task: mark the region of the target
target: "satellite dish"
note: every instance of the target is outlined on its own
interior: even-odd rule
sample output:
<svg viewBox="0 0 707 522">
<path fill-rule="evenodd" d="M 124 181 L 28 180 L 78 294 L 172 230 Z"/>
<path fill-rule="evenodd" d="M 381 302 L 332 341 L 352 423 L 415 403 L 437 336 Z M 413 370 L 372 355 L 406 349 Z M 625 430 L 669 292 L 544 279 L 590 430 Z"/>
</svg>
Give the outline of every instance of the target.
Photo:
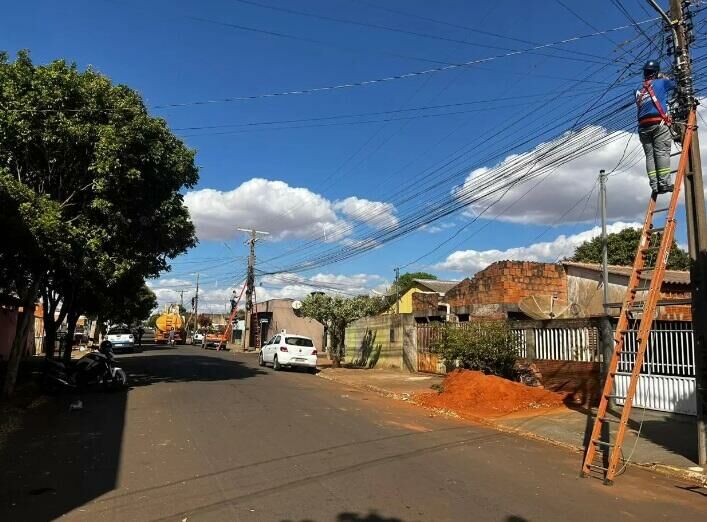
<svg viewBox="0 0 707 522">
<path fill-rule="evenodd" d="M 532 319 L 539 320 L 558 318 L 567 318 L 580 316 L 582 311 L 580 306 L 575 303 L 569 303 L 555 299 L 552 296 L 545 295 L 541 296 L 529 296 L 521 300 L 518 304 L 520 310 Z"/>
<path fill-rule="evenodd" d="M 298 300 L 296 300 L 292 302 L 292 305 L 291 305 L 294 310 L 298 310 L 301 309 L 302 306 L 302 302 Z"/>
</svg>

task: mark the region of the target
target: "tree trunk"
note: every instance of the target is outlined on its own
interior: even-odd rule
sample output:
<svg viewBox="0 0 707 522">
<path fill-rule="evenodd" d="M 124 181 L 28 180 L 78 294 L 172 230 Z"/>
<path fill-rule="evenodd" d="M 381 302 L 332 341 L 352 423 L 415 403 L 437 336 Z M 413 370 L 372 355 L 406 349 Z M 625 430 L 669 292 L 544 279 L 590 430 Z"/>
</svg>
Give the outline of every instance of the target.
<svg viewBox="0 0 707 522">
<path fill-rule="evenodd" d="M 34 314 L 34 310 L 39 290 L 39 283 L 34 283 L 27 291 L 21 300 L 22 312 L 18 314 L 15 336 L 12 344 L 3 390 L 3 397 L 9 397 L 13 394 L 15 387 L 22 357 L 27 344 L 27 337 Z"/>
<path fill-rule="evenodd" d="M 71 357 L 74 340 L 75 327 L 78 320 L 79 314 L 72 302 L 72 306 L 67 315 L 67 332 L 64 344 L 63 360 L 67 364 L 71 361 Z"/>
</svg>

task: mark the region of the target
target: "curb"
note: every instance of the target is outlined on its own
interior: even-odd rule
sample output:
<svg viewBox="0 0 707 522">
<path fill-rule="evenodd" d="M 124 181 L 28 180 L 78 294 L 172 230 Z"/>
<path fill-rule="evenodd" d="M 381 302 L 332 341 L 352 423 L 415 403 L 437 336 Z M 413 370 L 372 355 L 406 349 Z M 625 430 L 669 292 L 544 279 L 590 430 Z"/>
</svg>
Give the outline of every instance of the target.
<svg viewBox="0 0 707 522">
<path fill-rule="evenodd" d="M 366 384 L 353 384 L 345 380 L 320 371 L 316 376 L 329 381 L 372 392 L 383 397 L 407 402 L 416 406 L 448 417 L 466 420 L 489 427 L 498 431 L 515 435 L 566 449 L 578 454 L 583 454 L 585 450 L 583 447 L 556 440 L 516 428 L 505 426 L 487 418 L 467 415 L 463 416 L 451 411 L 426 407 L 417 403 L 406 393 L 394 393 L 377 386 Z M 626 467 L 633 467 L 658 474 L 669 478 L 678 479 L 705 487 L 707 487 L 707 474 L 657 463 L 647 463 L 629 462 Z"/>
</svg>

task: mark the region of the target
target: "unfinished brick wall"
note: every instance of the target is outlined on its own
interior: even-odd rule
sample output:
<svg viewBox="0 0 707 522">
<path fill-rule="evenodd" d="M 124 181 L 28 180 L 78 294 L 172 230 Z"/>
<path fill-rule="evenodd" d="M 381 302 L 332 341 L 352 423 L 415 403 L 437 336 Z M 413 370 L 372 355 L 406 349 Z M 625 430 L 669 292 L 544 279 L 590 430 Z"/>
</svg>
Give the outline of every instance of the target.
<svg viewBox="0 0 707 522">
<path fill-rule="evenodd" d="M 518 304 L 524 297 L 535 296 L 547 296 L 556 295 L 559 301 L 567 301 L 567 277 L 563 266 L 559 264 L 541 263 L 522 261 L 500 261 L 493 264 L 476 274 L 473 279 L 466 279 L 448 292 L 445 297 L 447 302 L 453 306 L 468 306 L 474 304 Z"/>
<path fill-rule="evenodd" d="M 572 403 L 584 406 L 592 406 L 598 404 L 600 389 L 600 372 L 599 363 L 552 360 L 543 360 L 535 359 L 534 363 L 542 375 L 541 381 L 545 389 L 568 394 Z"/>
<path fill-rule="evenodd" d="M 441 298 L 438 293 L 417 292 L 412 295 L 412 309 L 413 313 L 418 312 L 426 312 L 432 310 L 437 310 Z"/>
<path fill-rule="evenodd" d="M 692 321 L 691 309 L 691 305 L 672 305 L 670 306 L 663 306 L 659 307 L 658 320 L 679 320 Z M 660 300 L 690 299 L 691 293 L 687 285 L 680 285 L 672 283 L 663 283 L 661 290 Z"/>
</svg>

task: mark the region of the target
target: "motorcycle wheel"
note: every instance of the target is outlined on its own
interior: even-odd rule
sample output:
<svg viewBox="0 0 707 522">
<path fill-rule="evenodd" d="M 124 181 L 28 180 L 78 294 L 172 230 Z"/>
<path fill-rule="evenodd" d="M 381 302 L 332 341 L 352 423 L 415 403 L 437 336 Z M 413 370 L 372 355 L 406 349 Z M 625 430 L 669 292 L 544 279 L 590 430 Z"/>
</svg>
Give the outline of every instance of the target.
<svg viewBox="0 0 707 522">
<path fill-rule="evenodd" d="M 127 387 L 127 376 L 123 369 L 118 369 L 115 374 L 115 376 L 112 380 L 110 386 L 111 390 L 119 390 Z"/>
</svg>

